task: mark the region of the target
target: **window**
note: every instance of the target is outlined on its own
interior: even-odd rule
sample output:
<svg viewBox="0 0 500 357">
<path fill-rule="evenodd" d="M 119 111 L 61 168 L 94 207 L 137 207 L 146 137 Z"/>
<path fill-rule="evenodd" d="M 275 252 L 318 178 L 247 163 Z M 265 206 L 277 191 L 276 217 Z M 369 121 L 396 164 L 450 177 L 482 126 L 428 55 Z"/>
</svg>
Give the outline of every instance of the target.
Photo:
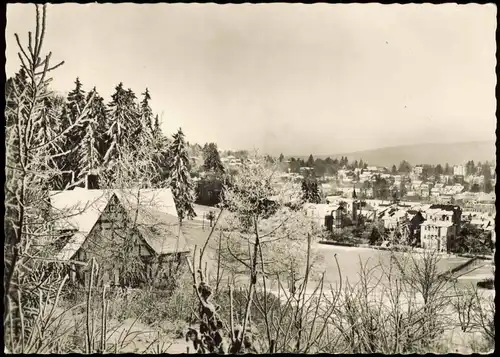
<svg viewBox="0 0 500 357">
<path fill-rule="evenodd" d="M 109 206 L 109 212 L 112 213 L 117 213 L 118 210 L 117 209 L 116 203 L 115 205 L 113 201 Z"/>
</svg>

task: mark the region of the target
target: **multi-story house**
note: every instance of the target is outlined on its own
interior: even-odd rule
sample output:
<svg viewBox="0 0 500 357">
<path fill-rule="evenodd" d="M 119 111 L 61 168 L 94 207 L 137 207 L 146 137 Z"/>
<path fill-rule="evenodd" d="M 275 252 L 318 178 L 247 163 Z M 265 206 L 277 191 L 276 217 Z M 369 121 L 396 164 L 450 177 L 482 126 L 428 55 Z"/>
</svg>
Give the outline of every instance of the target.
<svg viewBox="0 0 500 357">
<path fill-rule="evenodd" d="M 455 165 L 453 168 L 453 175 L 456 176 L 466 176 L 466 170 L 465 166 L 461 165 Z"/>
<path fill-rule="evenodd" d="M 421 224 L 421 247 L 428 249 L 434 249 L 440 252 L 449 251 L 460 230 L 462 211 L 460 207 L 455 205 L 431 205 L 430 208 L 425 211 L 424 215 L 426 220 Z"/>
<path fill-rule="evenodd" d="M 448 250 L 448 246 L 452 236 L 453 232 L 453 226 L 452 222 L 444 221 L 437 221 L 427 220 L 422 223 L 420 228 L 421 240 L 421 244 L 422 248 L 427 249 L 437 250 L 439 252 L 444 252 Z"/>
<path fill-rule="evenodd" d="M 339 169 L 341 170 L 338 170 L 337 174 L 337 178 L 342 181 L 343 179 L 347 177 L 347 171 L 343 169 Z"/>
<path fill-rule="evenodd" d="M 300 173 L 303 174 L 303 175 L 313 171 L 314 169 L 311 167 L 300 167 L 299 170 Z"/>
<path fill-rule="evenodd" d="M 368 171 L 364 171 L 363 173 L 359 175 L 359 182 L 363 182 L 368 181 L 371 179 L 372 175 L 372 173 Z"/>
<path fill-rule="evenodd" d="M 421 165 L 417 165 L 414 167 L 413 168 L 412 172 L 419 176 L 422 174 L 423 170 L 423 166 Z"/>
<path fill-rule="evenodd" d="M 398 207 L 390 207 L 383 211 L 379 214 L 379 218 L 383 221 L 385 229 L 394 231 L 403 226 L 406 221 L 408 220 L 408 216 L 405 210 Z"/>
<path fill-rule="evenodd" d="M 420 195 L 423 197 L 429 197 L 430 191 L 430 187 L 428 183 L 422 183 L 420 186 Z"/>
<path fill-rule="evenodd" d="M 440 196 L 441 190 L 438 188 L 435 187 L 430 190 L 430 195 L 434 197 L 436 197 Z"/>
<path fill-rule="evenodd" d="M 411 189 L 416 190 L 414 189 L 419 189 L 422 184 L 422 181 L 420 180 L 412 180 L 411 185 Z"/>
</svg>

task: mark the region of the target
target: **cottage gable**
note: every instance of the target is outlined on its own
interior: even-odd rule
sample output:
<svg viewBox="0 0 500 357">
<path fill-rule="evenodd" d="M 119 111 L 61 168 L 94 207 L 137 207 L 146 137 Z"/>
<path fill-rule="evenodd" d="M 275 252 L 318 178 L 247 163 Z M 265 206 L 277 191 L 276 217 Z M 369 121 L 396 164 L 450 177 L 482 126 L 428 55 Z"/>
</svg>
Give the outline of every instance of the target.
<svg viewBox="0 0 500 357">
<path fill-rule="evenodd" d="M 170 190 L 89 190 L 77 189 L 77 190 L 52 193 L 51 202 L 53 211 L 65 213 L 64 218 L 56 220 L 55 229 L 59 231 L 71 229 L 74 233 L 58 254 L 58 259 L 63 260 L 75 259 L 80 260 L 86 260 L 91 256 L 97 255 L 103 258 L 113 255 L 113 250 L 118 249 L 126 242 L 132 244 L 132 252 L 140 256 L 161 255 L 190 252 L 179 225 L 174 200 Z"/>
</svg>

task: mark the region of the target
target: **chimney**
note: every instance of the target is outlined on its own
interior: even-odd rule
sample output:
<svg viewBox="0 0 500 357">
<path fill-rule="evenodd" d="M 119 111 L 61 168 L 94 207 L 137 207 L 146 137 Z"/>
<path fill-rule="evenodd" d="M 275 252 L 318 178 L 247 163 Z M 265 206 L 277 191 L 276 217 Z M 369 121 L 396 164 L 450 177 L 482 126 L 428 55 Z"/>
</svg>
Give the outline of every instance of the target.
<svg viewBox="0 0 500 357">
<path fill-rule="evenodd" d="M 99 176 L 97 170 L 91 170 L 90 172 L 86 174 L 85 179 L 85 189 L 88 190 L 92 190 L 99 189 L 99 183 L 98 185 L 99 180 Z"/>
</svg>

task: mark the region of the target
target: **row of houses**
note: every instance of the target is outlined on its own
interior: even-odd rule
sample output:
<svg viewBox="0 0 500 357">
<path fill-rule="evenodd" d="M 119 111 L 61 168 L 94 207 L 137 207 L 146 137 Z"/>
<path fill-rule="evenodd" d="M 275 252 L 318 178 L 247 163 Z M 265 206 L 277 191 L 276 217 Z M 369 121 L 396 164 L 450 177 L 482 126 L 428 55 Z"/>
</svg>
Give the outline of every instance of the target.
<svg viewBox="0 0 500 357">
<path fill-rule="evenodd" d="M 420 240 L 420 247 L 446 252 L 450 250 L 457 237 L 464 222 L 474 225 L 479 228 L 494 234 L 494 216 L 487 216 L 476 212 L 473 216 L 456 204 L 424 204 L 417 202 L 400 202 L 396 203 L 388 201 L 367 199 L 362 201 L 356 199 L 356 197 L 348 198 L 336 196 L 328 196 L 325 204 L 306 204 L 305 208 L 308 215 L 314 217 L 318 223 L 322 225 L 328 230 L 341 229 L 346 225 L 345 215 L 349 217 L 350 224 L 355 223 L 360 216 L 364 217 L 366 221 L 377 221 L 382 222 L 386 232 L 401 233 L 398 235 L 408 242 Z"/>
<path fill-rule="evenodd" d="M 476 167 L 476 171 L 474 172 L 468 172 L 466 166 L 464 165 L 455 165 L 453 168 L 453 174 L 456 176 L 472 176 L 475 174 L 480 174 L 482 170 L 481 166 Z M 494 176 L 496 172 L 496 166 L 492 165 L 490 165 L 490 172 L 491 176 Z"/>
</svg>

